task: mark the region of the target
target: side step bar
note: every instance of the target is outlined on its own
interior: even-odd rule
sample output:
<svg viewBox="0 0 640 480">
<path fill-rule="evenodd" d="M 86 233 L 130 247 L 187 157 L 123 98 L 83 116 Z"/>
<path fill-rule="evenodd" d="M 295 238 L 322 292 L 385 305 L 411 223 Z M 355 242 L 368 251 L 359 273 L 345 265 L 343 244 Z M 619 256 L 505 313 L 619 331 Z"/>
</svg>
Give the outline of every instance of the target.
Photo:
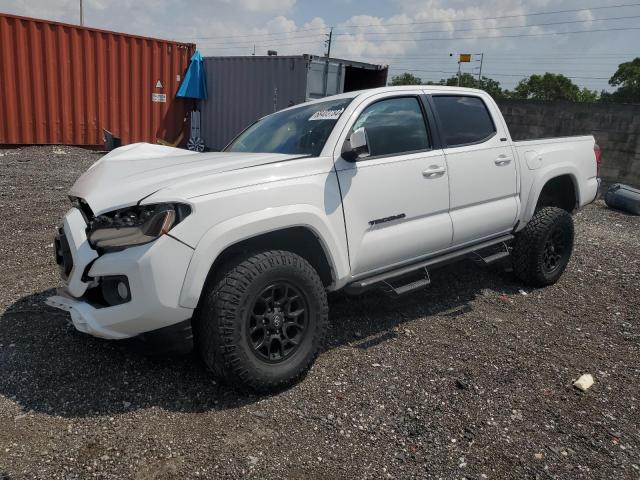
<svg viewBox="0 0 640 480">
<path fill-rule="evenodd" d="M 399 277 L 391 278 L 380 282 L 382 291 L 391 296 L 399 296 L 428 286 L 431 282 L 427 268 L 423 268 L 409 274 L 403 275 Z"/>
<path fill-rule="evenodd" d="M 504 250 L 506 251 L 501 251 L 493 254 L 486 257 L 481 257 L 482 264 L 489 265 L 505 258 L 509 256 L 510 254 L 508 250 Z"/>
<path fill-rule="evenodd" d="M 514 239 L 513 235 L 509 234 L 490 240 L 441 255 L 409 265 L 359 280 L 352 282 L 345 287 L 346 293 L 357 294 L 375 286 L 381 286 L 386 292 L 398 295 L 422 288 L 431 284 L 427 268 L 438 266 L 470 256 L 481 259 L 482 263 L 487 264 L 493 263 L 506 257 L 510 254 L 506 243 Z M 489 247 L 493 247 L 500 244 L 504 245 L 504 250 L 485 257 L 479 254 L 478 252 Z"/>
<path fill-rule="evenodd" d="M 497 251 L 491 247 L 487 248 L 486 257 L 483 250 L 477 250 L 472 253 L 472 259 L 478 263 L 482 265 L 489 265 L 497 262 L 509 256 L 510 254 L 509 248 L 506 242 L 502 242 L 500 245 L 496 244 L 492 247 L 501 247 L 501 249 Z"/>
</svg>

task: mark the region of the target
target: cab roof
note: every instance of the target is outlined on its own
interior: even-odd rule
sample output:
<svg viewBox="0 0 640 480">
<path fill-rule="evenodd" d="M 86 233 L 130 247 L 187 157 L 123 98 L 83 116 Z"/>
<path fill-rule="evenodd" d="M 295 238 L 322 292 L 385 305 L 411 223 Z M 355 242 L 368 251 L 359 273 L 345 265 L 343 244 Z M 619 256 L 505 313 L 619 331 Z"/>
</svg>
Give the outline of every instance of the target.
<svg viewBox="0 0 640 480">
<path fill-rule="evenodd" d="M 439 92 L 464 93 L 487 93 L 482 90 L 472 88 L 437 85 L 404 85 L 402 86 L 387 86 L 370 89 L 353 91 L 331 96 L 324 97 L 305 102 L 311 104 L 326 101 L 351 98 L 355 98 L 362 95 L 374 95 L 380 93 L 384 93 L 398 91 L 409 92 Z"/>
</svg>

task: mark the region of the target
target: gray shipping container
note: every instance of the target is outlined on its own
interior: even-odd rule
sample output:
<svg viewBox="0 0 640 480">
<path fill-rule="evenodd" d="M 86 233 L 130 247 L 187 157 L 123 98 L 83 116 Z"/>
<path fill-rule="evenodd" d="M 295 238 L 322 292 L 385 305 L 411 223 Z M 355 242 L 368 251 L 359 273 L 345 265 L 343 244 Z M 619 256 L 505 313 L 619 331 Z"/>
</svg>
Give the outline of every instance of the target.
<svg viewBox="0 0 640 480">
<path fill-rule="evenodd" d="M 204 57 L 204 65 L 207 81 L 208 99 L 200 102 L 201 118 L 201 134 L 207 149 L 216 151 L 222 149 L 239 133 L 258 119 L 268 114 L 308 100 L 350 91 L 379 87 L 386 85 L 388 71 L 387 66 L 309 55 L 294 56 L 260 56 Z"/>
</svg>

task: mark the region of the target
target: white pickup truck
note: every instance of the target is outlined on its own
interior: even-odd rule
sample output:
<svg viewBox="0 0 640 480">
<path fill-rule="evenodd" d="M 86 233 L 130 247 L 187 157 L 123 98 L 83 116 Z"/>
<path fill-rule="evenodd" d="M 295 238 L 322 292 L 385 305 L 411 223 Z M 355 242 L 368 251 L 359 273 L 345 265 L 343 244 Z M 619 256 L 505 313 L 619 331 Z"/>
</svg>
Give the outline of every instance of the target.
<svg viewBox="0 0 640 480">
<path fill-rule="evenodd" d="M 243 131 L 223 152 L 200 153 L 149 144 L 133 144 L 116 149 L 97 161 L 69 191 L 73 206 L 66 214 L 55 238 L 55 255 L 66 285 L 46 302 L 69 312 L 76 329 L 102 338 L 121 339 L 152 332 L 193 332 L 194 343 L 204 362 L 217 376 L 234 385 L 260 391 L 278 389 L 293 383 L 309 368 L 324 343 L 328 321 L 327 291 L 357 292 L 378 287 L 396 295 L 427 286 L 429 269 L 453 260 L 473 257 L 487 264 L 510 256 L 515 274 L 523 282 L 539 287 L 556 282 L 570 260 L 574 233 L 571 212 L 596 199 L 600 151 L 592 136 L 513 142 L 495 101 L 483 91 L 460 88 L 416 86 L 382 88 L 344 94 L 306 103 L 264 117 Z"/>
</svg>

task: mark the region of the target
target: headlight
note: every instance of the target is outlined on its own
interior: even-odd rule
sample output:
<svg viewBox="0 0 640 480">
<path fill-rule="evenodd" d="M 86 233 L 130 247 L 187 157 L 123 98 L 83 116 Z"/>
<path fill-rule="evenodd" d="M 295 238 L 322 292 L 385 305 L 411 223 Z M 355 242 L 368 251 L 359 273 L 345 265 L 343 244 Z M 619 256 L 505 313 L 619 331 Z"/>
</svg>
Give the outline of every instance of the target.
<svg viewBox="0 0 640 480">
<path fill-rule="evenodd" d="M 191 213 L 189 205 L 179 204 L 154 204 L 150 205 L 140 205 L 124 208 L 95 217 L 88 225 L 88 240 L 92 247 L 106 250 L 117 249 L 149 243 L 167 232 Z"/>
</svg>

